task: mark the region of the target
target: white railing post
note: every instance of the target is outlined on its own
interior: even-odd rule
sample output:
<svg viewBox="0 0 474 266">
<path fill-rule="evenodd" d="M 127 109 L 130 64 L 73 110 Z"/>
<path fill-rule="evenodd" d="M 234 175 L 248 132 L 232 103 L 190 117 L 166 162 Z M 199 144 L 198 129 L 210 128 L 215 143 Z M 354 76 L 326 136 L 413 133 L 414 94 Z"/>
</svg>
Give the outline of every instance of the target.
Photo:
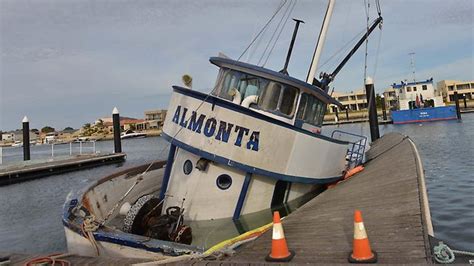
<svg viewBox="0 0 474 266">
<path fill-rule="evenodd" d="M 52 143 L 51 146 L 51 156 L 54 157 L 54 143 Z"/>
<path fill-rule="evenodd" d="M 96 154 L 96 141 L 93 141 L 93 153 Z"/>
<path fill-rule="evenodd" d="M 3 147 L 0 146 L 0 165 L 2 165 L 3 161 Z"/>
<path fill-rule="evenodd" d="M 70 153 L 69 153 L 71 157 L 72 155 L 72 142 L 69 143 L 70 145 L 69 144 L 70 148 Z"/>
<path fill-rule="evenodd" d="M 80 155 L 82 155 L 82 141 L 80 141 L 79 152 Z"/>
</svg>

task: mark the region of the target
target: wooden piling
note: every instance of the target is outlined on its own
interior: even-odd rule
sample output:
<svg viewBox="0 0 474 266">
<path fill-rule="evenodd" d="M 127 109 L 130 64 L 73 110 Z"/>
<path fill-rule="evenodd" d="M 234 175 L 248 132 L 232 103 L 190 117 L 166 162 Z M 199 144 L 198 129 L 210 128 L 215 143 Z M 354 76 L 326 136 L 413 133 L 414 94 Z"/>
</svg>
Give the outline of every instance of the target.
<svg viewBox="0 0 474 266">
<path fill-rule="evenodd" d="M 120 122 L 120 117 L 118 109 L 115 106 L 112 113 L 113 122 L 113 126 L 114 144 L 114 152 L 117 153 L 121 153 L 122 151 L 120 133 L 121 133 Z"/>
<path fill-rule="evenodd" d="M 369 77 L 367 77 L 365 87 L 368 106 L 369 112 L 369 122 L 370 126 L 371 138 L 372 142 L 373 142 L 380 138 L 380 135 L 378 126 L 377 111 L 376 107 L 374 85 L 373 80 Z"/>
<path fill-rule="evenodd" d="M 457 116 L 458 120 L 462 120 L 461 115 L 459 103 L 459 96 L 457 91 L 454 92 L 454 97 L 456 109 Z"/>
<path fill-rule="evenodd" d="M 29 121 L 27 117 L 28 116 L 25 116 L 22 121 L 23 133 L 23 153 L 24 161 L 26 161 L 30 160 L 30 138 Z"/>
</svg>

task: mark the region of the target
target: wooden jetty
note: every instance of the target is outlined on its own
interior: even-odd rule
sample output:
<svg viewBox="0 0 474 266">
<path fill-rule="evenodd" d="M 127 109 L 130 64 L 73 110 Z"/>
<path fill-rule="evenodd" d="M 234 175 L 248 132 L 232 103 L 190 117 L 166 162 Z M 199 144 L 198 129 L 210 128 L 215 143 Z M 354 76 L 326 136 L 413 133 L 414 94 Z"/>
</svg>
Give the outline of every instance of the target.
<svg viewBox="0 0 474 266">
<path fill-rule="evenodd" d="M 126 156 L 125 153 L 116 153 L 112 154 L 96 154 L 80 155 L 59 159 L 28 164 L 16 164 L 9 166 L 3 166 L 0 170 L 0 186 L 7 185 L 56 174 L 59 174 L 72 171 L 99 166 L 112 163 L 116 163 L 124 161 Z"/>
<path fill-rule="evenodd" d="M 325 191 L 283 219 L 282 223 L 288 245 L 296 254 L 290 264 L 338 264 L 347 263 L 347 259 L 352 249 L 353 233 L 353 215 L 355 208 L 362 211 L 366 230 L 372 247 L 378 254 L 378 263 L 395 264 L 433 264 L 430 242 L 433 232 L 422 163 L 414 143 L 407 137 L 397 133 L 390 133 L 373 143 L 367 155 L 368 160 L 363 171 Z M 244 264 L 248 265 L 269 264 L 265 259 L 271 249 L 272 230 L 269 230 L 253 241 L 244 244 L 232 255 L 215 260 L 195 259 L 190 261 L 178 258 L 167 262 L 180 264 L 215 265 Z M 157 261 L 99 257 L 94 258 L 73 256 L 65 258 L 73 265 L 113 264 L 120 265 L 139 263 L 146 265 L 154 265 Z M 9 257 L 13 265 L 22 264 L 34 257 L 30 255 L 0 254 Z"/>
<path fill-rule="evenodd" d="M 369 160 L 364 171 L 324 192 L 288 216 L 282 221 L 288 246 L 297 253 L 290 263 L 312 263 L 333 264 L 346 263 L 352 248 L 353 232 L 353 214 L 355 209 L 360 209 L 363 214 L 364 222 L 372 247 L 378 254 L 378 263 L 413 264 L 432 263 L 432 259 L 429 236 L 433 234 L 422 164 L 415 145 L 408 137 L 391 132 L 375 142 L 367 156 Z M 255 264 L 265 263 L 265 258 L 270 251 L 272 233 L 270 229 L 255 241 L 243 245 L 233 256 L 217 263 L 230 264 L 234 263 Z"/>
</svg>

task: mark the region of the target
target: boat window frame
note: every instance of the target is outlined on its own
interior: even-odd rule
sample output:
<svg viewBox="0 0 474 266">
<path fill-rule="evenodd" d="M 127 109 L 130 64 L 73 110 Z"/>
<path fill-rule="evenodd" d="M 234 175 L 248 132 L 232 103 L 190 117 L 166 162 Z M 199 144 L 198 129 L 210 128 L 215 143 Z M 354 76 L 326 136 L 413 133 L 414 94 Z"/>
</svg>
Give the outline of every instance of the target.
<svg viewBox="0 0 474 266">
<path fill-rule="evenodd" d="M 218 79 L 216 82 L 215 86 L 211 93 L 213 96 L 232 102 L 232 98 L 228 93 L 229 89 L 223 94 L 222 88 L 224 87 L 225 79 L 227 73 L 239 73 L 239 81 L 241 76 L 249 76 L 257 78 L 260 85 L 257 92 L 258 100 L 256 104 L 251 104 L 249 108 L 270 113 L 284 118 L 292 120 L 295 116 L 297 112 L 299 96 L 301 95 L 301 90 L 298 88 L 285 83 L 268 78 L 259 76 L 230 68 L 222 67 L 219 69 Z M 268 86 L 273 83 L 282 86 L 279 93 L 277 106 L 274 110 L 262 108 L 259 103 L 262 98 L 262 96 L 267 89 Z M 280 110 L 283 100 L 282 93 L 288 89 L 290 89 L 296 92 L 294 98 L 292 102 L 291 114 L 289 115 L 285 113 Z M 236 89 L 241 93 L 242 93 L 237 87 Z M 242 95 L 242 100 L 244 100 L 244 95 Z"/>
<path fill-rule="evenodd" d="M 303 92 L 300 94 L 299 101 L 298 109 L 296 112 L 297 114 L 296 119 L 308 124 L 319 127 L 321 127 L 324 119 L 325 111 L 326 113 L 327 104 L 311 93 Z M 318 102 L 314 111 L 312 111 L 312 115 L 308 118 L 306 118 L 308 109 L 307 107 L 309 102 L 311 102 L 311 104 L 314 104 L 314 99 Z M 302 99 L 306 96 L 307 97 L 304 104 L 304 109 L 302 112 L 301 117 L 299 116 L 300 112 L 301 107 L 302 109 L 301 103 Z M 313 99 L 310 101 L 308 100 L 312 97 Z"/>
</svg>

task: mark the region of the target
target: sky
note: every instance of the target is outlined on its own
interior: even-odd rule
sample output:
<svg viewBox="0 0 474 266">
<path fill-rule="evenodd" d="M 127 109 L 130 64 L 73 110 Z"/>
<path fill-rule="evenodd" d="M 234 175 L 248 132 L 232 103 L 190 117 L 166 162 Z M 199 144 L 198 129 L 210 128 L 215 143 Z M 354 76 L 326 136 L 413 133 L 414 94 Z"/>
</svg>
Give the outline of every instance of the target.
<svg viewBox="0 0 474 266">
<path fill-rule="evenodd" d="M 218 69 L 207 60 L 221 52 L 233 59 L 238 58 L 280 5 L 284 5 L 265 31 L 242 57 L 242 61 L 258 64 L 277 71 L 283 66 L 294 25 L 292 20 L 285 21 L 286 16 L 304 20 L 300 27 L 288 70 L 291 76 L 305 80 L 327 5 L 327 0 L 298 0 L 292 10 L 293 0 L 251 0 L 201 1 L 83 0 L 64 1 L 60 0 L 0 0 L 0 130 L 20 129 L 23 116 L 28 115 L 32 129 L 48 125 L 60 130 L 68 126 L 78 128 L 101 117 L 109 116 L 116 105 L 122 116 L 143 118 L 145 110 L 167 108 L 173 85 L 181 85 L 181 76 L 189 73 L 193 78 L 193 89 L 209 92 L 214 85 Z M 367 74 L 374 78 L 376 90 L 381 92 L 395 82 L 413 79 L 410 53 L 414 52 L 416 80 L 433 78 L 437 81 L 445 79 L 474 80 L 474 0 L 380 0 L 384 21 L 382 30 L 376 29 L 368 41 Z M 371 21 L 377 17 L 374 0 L 337 0 L 318 71 L 332 72 L 354 43 L 353 39 L 365 29 L 367 19 L 364 2 L 370 2 L 369 15 Z M 331 87 L 340 92 L 357 90 L 363 87 L 365 62 L 365 44 L 337 76 Z M 268 54 L 279 32 L 276 28 L 280 21 L 283 29 L 272 51 Z"/>
</svg>

